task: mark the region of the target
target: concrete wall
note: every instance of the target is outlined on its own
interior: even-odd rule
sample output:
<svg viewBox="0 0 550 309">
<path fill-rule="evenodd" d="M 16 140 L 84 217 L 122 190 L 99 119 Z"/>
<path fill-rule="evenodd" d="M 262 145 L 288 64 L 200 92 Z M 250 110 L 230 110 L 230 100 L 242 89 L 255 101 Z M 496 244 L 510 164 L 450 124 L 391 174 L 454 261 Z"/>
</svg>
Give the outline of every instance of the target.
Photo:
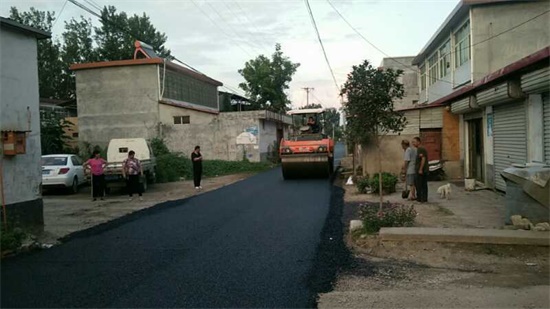
<svg viewBox="0 0 550 309">
<path fill-rule="evenodd" d="M 161 134 L 166 140 L 170 150 L 190 155 L 195 145 L 200 145 L 205 159 L 213 159 L 235 161 L 242 160 L 245 155 L 251 162 L 258 162 L 267 158 L 267 153 L 276 138 L 277 123 L 270 120 L 259 119 L 265 116 L 265 111 L 233 112 L 224 112 L 217 115 L 200 112 L 173 106 L 161 104 L 160 110 Z M 256 143 L 245 145 L 237 144 L 237 137 L 244 132 L 250 132 L 256 135 Z M 173 124 L 173 116 L 190 116 L 190 124 Z"/>
<path fill-rule="evenodd" d="M 383 171 L 393 173 L 399 175 L 403 161 L 404 152 L 401 146 L 401 142 L 404 138 L 410 141 L 418 134 L 406 134 L 404 135 L 388 135 L 383 138 L 381 144 L 381 163 Z M 376 145 L 362 145 L 362 160 L 360 161 L 363 168 L 363 174 L 371 176 L 379 172 L 379 164 L 378 151 Z"/>
<path fill-rule="evenodd" d="M 473 46 L 472 52 L 473 62 L 473 77 L 475 81 L 505 66 L 544 48 L 550 45 L 550 14 L 545 14 L 513 30 L 480 44 Z M 471 9 L 472 23 L 472 44 L 486 40 L 490 37 L 494 36 L 536 16 L 550 9 L 549 1 L 540 1 L 536 2 L 510 3 L 475 6 Z"/>
<path fill-rule="evenodd" d="M 215 150 L 215 139 L 218 125 L 217 120 L 217 115 L 163 104 L 159 105 L 161 127 L 160 132 L 161 136 L 165 138 L 168 147 L 171 151 L 180 152 L 189 157 L 197 144 L 201 146 L 201 151 L 206 159 L 213 159 Z M 173 116 L 189 116 L 190 124 L 174 124 Z"/>
<path fill-rule="evenodd" d="M 271 151 L 273 151 L 273 147 L 275 142 L 281 142 L 277 140 L 277 125 L 275 122 L 264 120 L 260 120 L 259 140 L 260 154 L 261 160 L 266 160 L 268 157 Z"/>
<path fill-rule="evenodd" d="M 137 66 L 111 67 L 76 71 L 76 86 L 77 104 L 79 119 L 79 136 L 80 142 L 89 142 L 92 146 L 97 145 L 106 147 L 110 139 L 138 137 L 150 139 L 158 135 L 159 107 L 158 101 L 159 91 L 158 70 L 157 65 L 135 65 Z"/>
<path fill-rule="evenodd" d="M 399 82 L 403 84 L 404 88 L 404 96 L 402 99 L 394 101 L 394 109 L 398 110 L 401 109 L 413 107 L 419 100 L 418 70 L 416 66 L 412 65 L 413 57 L 394 57 L 392 58 L 385 58 L 382 60 L 381 67 L 386 68 L 390 68 L 396 70 L 403 70 L 403 75 L 399 78 Z"/>
<path fill-rule="evenodd" d="M 0 130 L 16 130 L 23 131 L 30 130 L 26 138 L 26 153 L 14 156 L 1 156 L 3 169 L 1 177 L 4 194 L 3 199 L 6 204 L 8 216 L 22 224 L 43 225 L 43 215 L 41 191 L 42 174 L 41 169 L 41 158 L 39 98 L 37 51 L 37 42 L 35 37 L 25 35 L 0 28 Z"/>
</svg>

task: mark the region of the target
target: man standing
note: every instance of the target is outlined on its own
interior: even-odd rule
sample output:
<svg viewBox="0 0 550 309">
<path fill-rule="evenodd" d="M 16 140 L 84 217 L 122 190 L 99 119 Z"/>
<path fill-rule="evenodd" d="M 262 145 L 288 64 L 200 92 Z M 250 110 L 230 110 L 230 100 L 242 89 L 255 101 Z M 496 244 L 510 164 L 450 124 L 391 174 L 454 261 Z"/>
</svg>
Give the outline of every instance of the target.
<svg viewBox="0 0 550 309">
<path fill-rule="evenodd" d="M 416 167 L 416 162 L 417 152 L 415 148 L 411 147 L 408 140 L 402 140 L 401 146 L 404 150 L 404 162 L 402 168 L 402 174 L 406 174 L 405 183 L 406 181 L 406 186 L 410 189 L 410 193 L 407 200 L 417 200 L 416 193 L 415 185 Z"/>
<path fill-rule="evenodd" d="M 191 158 L 193 166 L 194 184 L 195 188 L 197 191 L 202 189 L 201 183 L 202 171 L 202 155 L 200 152 L 200 146 L 196 146 L 191 156 Z"/>
<path fill-rule="evenodd" d="M 428 183 L 427 185 L 429 168 L 428 163 L 428 157 L 427 152 L 425 148 L 421 146 L 421 140 L 418 136 L 413 139 L 413 145 L 417 148 L 416 165 L 417 177 L 416 186 L 417 196 L 417 200 L 422 203 L 427 202 L 428 198 Z"/>
</svg>

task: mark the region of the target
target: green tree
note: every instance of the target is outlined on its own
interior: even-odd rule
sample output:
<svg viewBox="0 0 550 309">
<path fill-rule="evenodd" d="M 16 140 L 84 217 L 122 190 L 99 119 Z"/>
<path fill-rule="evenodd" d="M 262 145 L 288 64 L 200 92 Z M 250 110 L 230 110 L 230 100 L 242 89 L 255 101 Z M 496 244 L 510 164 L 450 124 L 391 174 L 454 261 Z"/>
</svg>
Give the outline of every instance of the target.
<svg viewBox="0 0 550 309">
<path fill-rule="evenodd" d="M 61 59 L 61 43 L 57 40 L 49 39 L 38 40 L 37 50 L 38 58 L 39 95 L 43 98 L 48 98 L 61 99 L 65 97 L 61 90 L 62 76 L 64 65 Z M 52 26 L 55 19 L 55 12 L 47 11 L 41 11 L 37 10 L 32 6 L 28 12 L 19 12 L 16 7 L 11 7 L 9 18 L 20 23 L 40 29 L 47 32 L 51 32 Z"/>
<path fill-rule="evenodd" d="M 379 164 L 379 179 L 382 179 L 382 171 L 380 147 L 381 142 L 384 136 L 391 132 L 401 132 L 406 124 L 406 119 L 401 113 L 394 111 L 393 104 L 394 100 L 403 98 L 404 89 L 402 84 L 398 82 L 398 77 L 403 73 L 401 70 L 383 69 L 374 68 L 366 59 L 362 64 L 353 67 L 343 88 L 340 93 L 347 98 L 347 103 L 342 107 L 348 117 L 347 122 L 347 135 L 352 144 L 374 142 L 378 150 Z M 379 181 L 380 187 L 380 210 L 382 206 L 383 198 L 382 181 Z"/>
<path fill-rule="evenodd" d="M 134 15 L 129 18 L 125 12 L 117 13 L 115 6 L 105 6 L 101 13 L 101 21 L 102 23 L 100 27 L 95 27 L 95 39 L 98 46 L 98 51 L 99 59 L 105 61 L 124 60 L 133 59 L 134 49 L 134 42 L 136 39 L 144 42 L 152 46 L 155 51 L 162 57 L 170 58 L 170 50 L 166 49 L 164 45 L 167 40 L 167 36 L 163 33 L 159 32 L 151 23 L 149 18 L 144 12 L 142 16 Z"/>
<path fill-rule="evenodd" d="M 61 58 L 64 65 L 63 71 L 62 90 L 65 98 L 76 98 L 75 89 L 76 89 L 74 72 L 70 69 L 70 65 L 77 63 L 84 63 L 98 61 L 97 52 L 93 44 L 92 33 L 93 29 L 91 20 L 81 17 L 81 19 L 77 20 L 73 18 L 68 22 L 65 23 L 65 31 L 62 35 L 64 42 L 63 48 L 61 54 Z"/>
<path fill-rule="evenodd" d="M 285 91 L 289 88 L 289 84 L 292 80 L 292 78 L 300 64 L 291 62 L 289 58 L 283 55 L 280 44 L 278 42 L 275 47 L 275 51 L 270 59 L 262 54 L 254 59 L 247 61 L 244 68 L 238 71 L 245 80 L 245 82 L 239 84 L 239 87 L 245 91 L 247 95 L 253 102 L 251 108 L 254 109 L 267 109 L 278 112 L 284 112 L 288 110 L 289 99 Z"/>
<path fill-rule="evenodd" d="M 55 111 L 41 111 L 41 145 L 42 155 L 53 154 L 67 152 L 67 142 L 72 138 L 66 135 L 65 131 L 72 123 L 68 121 L 59 113 Z"/>
</svg>

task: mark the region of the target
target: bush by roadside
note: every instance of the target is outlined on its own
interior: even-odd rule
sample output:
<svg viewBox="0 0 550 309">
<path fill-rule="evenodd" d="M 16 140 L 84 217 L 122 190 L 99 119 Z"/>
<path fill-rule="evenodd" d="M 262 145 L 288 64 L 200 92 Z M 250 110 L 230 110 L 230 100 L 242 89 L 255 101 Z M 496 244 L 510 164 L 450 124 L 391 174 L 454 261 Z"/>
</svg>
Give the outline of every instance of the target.
<svg viewBox="0 0 550 309">
<path fill-rule="evenodd" d="M 176 153 L 171 153 L 161 139 L 153 139 L 151 143 L 157 162 L 157 182 L 161 183 L 178 181 L 182 177 L 186 179 L 192 179 L 193 176 L 192 163 L 189 157 Z M 275 163 L 267 162 L 254 163 L 246 160 L 240 161 L 203 160 L 203 177 L 213 177 L 241 173 L 251 173 L 264 171 L 274 167 Z"/>
<path fill-rule="evenodd" d="M 359 215 L 363 223 L 363 231 L 367 233 L 376 233 L 383 227 L 408 227 L 414 224 L 417 213 L 412 205 L 408 206 L 396 203 L 385 202 L 381 210 L 378 203 L 367 203 L 360 206 L 359 211 Z"/>
<path fill-rule="evenodd" d="M 22 242 L 26 239 L 27 235 L 24 231 L 18 228 L 6 228 L 3 223 L 0 227 L 1 239 L 0 243 L 0 247 L 2 252 L 15 250 L 19 248 L 22 244 Z"/>
</svg>

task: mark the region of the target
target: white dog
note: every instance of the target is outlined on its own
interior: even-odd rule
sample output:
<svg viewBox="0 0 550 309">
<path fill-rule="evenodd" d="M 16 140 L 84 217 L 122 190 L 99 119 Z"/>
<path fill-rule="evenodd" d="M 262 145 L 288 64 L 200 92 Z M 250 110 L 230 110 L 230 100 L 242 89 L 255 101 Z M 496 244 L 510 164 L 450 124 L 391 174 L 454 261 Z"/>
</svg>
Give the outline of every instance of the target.
<svg viewBox="0 0 550 309">
<path fill-rule="evenodd" d="M 449 199 L 449 198 L 451 194 L 451 185 L 449 182 L 448 184 L 440 186 L 437 190 L 437 193 L 440 194 L 440 198 L 444 198 Z"/>
</svg>

